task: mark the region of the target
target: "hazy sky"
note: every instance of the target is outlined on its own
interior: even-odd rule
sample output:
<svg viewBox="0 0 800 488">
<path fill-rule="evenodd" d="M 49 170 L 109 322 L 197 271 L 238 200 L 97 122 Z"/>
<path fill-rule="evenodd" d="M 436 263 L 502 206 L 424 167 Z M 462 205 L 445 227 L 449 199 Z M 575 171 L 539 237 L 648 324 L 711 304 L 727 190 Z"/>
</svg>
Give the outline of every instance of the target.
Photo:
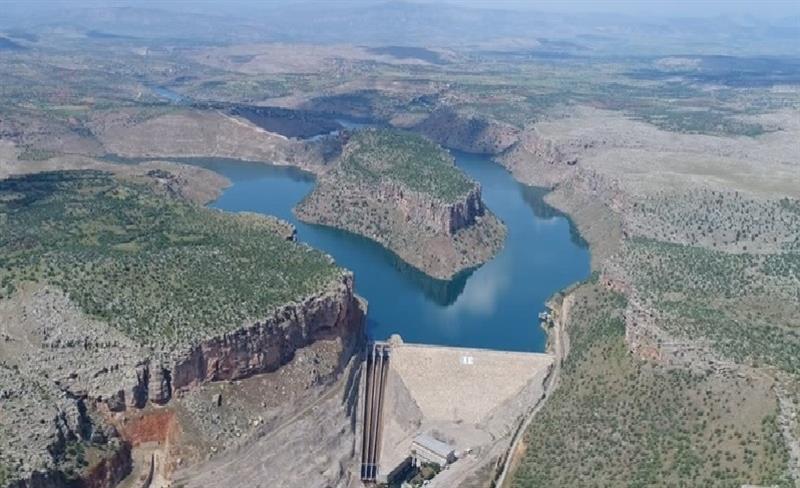
<svg viewBox="0 0 800 488">
<path fill-rule="evenodd" d="M 800 0 L 560 0 L 448 0 L 453 4 L 502 7 L 516 9 L 528 9 L 568 13 L 591 13 L 596 12 L 629 14 L 633 15 L 677 17 L 688 16 L 748 15 L 759 16 L 782 17 L 800 15 Z M 434 3 L 434 0 L 427 0 Z"/>
<path fill-rule="evenodd" d="M 650 17 L 704 17 L 724 15 L 733 15 L 747 17 L 783 17 L 800 16 L 800 0 L 407 0 L 422 3 L 447 3 L 466 6 L 534 10 L 563 13 L 602 13 L 616 15 L 623 14 Z M 297 4 L 302 2 L 295 0 L 0 0 L 0 6 L 13 9 L 40 10 L 55 6 L 62 8 L 69 8 L 81 6 L 142 6 L 154 8 L 164 7 L 172 10 L 199 11 L 209 12 L 236 9 L 246 10 L 250 7 L 260 10 L 273 6 Z M 317 4 L 327 6 L 349 6 L 382 3 L 387 0 L 314 0 Z"/>
</svg>

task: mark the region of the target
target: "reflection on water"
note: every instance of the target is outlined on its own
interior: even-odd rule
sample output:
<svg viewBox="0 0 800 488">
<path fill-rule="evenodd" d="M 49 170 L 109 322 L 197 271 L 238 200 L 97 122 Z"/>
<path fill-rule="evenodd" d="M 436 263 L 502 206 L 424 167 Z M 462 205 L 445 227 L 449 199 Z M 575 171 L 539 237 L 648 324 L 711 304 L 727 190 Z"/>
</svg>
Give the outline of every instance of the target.
<svg viewBox="0 0 800 488">
<path fill-rule="evenodd" d="M 437 280 L 406 264 L 393 253 L 370 240 L 344 231 L 299 222 L 291 210 L 313 188 L 313 177 L 297 169 L 223 160 L 190 161 L 226 175 L 233 183 L 212 206 L 229 211 L 252 211 L 275 215 L 292 223 L 298 228 L 298 239 L 331 254 L 339 264 L 355 272 L 357 292 L 369 301 L 368 332 L 372 338 L 384 339 L 393 333 L 399 333 L 409 342 L 530 351 L 544 351 L 546 338 L 536 318 L 545 300 L 558 290 L 589 275 L 589 260 L 586 246 L 573 238 L 569 220 L 542 201 L 543 191 L 522 186 L 500 167 L 483 156 L 454 153 L 458 165 L 481 184 L 486 203 L 507 225 L 509 232 L 504 248 L 494 259 L 479 268 L 463 272 L 451 280 Z"/>
<path fill-rule="evenodd" d="M 151 91 L 156 95 L 161 98 L 166 100 L 173 104 L 180 104 L 188 100 L 186 97 L 172 90 L 162 86 L 150 86 Z"/>
<path fill-rule="evenodd" d="M 560 218 L 566 219 L 570 224 L 570 236 L 574 244 L 581 247 L 587 248 L 589 243 L 582 237 L 575 226 L 566 214 L 545 202 L 544 197 L 550 190 L 542 187 L 533 187 L 519 183 L 519 187 L 523 199 L 530 207 L 533 211 L 535 216 L 543 219 Z"/>
<path fill-rule="evenodd" d="M 589 255 L 583 240 L 574 238 L 577 234 L 568 219 L 542 201 L 544 191 L 520 185 L 503 169 L 482 156 L 454 152 L 457 164 L 482 185 L 483 197 L 489 208 L 508 226 L 508 237 L 504 247 L 494 259 L 480 267 L 463 272 L 451 280 L 434 279 L 405 263 L 394 254 L 372 241 L 348 232 L 298 221 L 292 211 L 293 207 L 313 189 L 314 176 L 295 168 L 221 159 L 181 159 L 177 161 L 203 166 L 227 176 L 233 183 L 211 206 L 229 211 L 250 211 L 275 215 L 297 226 L 299 240 L 333 255 L 338 264 L 355 272 L 356 290 L 369 302 L 368 333 L 374 339 L 384 339 L 397 332 L 409 342 L 527 351 L 544 351 L 547 337 L 538 325 L 537 315 L 546 299 L 559 290 L 589 275 Z"/>
</svg>

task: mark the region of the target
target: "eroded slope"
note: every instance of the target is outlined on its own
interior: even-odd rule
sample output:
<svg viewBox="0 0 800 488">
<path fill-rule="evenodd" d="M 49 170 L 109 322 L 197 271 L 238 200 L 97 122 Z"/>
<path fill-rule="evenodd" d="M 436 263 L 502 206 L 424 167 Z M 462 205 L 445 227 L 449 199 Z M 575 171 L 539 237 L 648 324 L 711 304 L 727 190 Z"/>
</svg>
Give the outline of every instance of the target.
<svg viewBox="0 0 800 488">
<path fill-rule="evenodd" d="M 416 267 L 437 278 L 449 278 L 459 271 L 476 266 L 490 259 L 501 248 L 505 235 L 505 227 L 484 205 L 480 196 L 480 187 L 455 167 L 451 157 L 436 145 L 418 136 L 387 130 L 368 130 L 355 133 L 346 145 L 341 159 L 335 170 L 321 177 L 313 193 L 303 200 L 296 210 L 299 217 L 306 221 L 342 228 L 368 237 L 382 244 Z"/>
<path fill-rule="evenodd" d="M 353 294 L 352 275 L 335 266 L 329 257 L 293 241 L 291 227 L 274 219 L 245 214 L 233 215 L 198 207 L 162 192 L 163 172 L 117 177 L 98 171 L 47 172 L 0 181 L 0 245 L 2 249 L 2 323 L 3 395 L 10 408 L 2 410 L 1 463 L 6 480 L 43 478 L 63 487 L 70 475 L 85 480 L 93 476 L 111 476 L 103 486 L 111 486 L 131 469 L 128 430 L 116 431 L 127 411 L 168 403 L 174 397 L 212 380 L 232 380 L 278 369 L 293 358 L 295 351 L 318 341 L 338 344 L 323 382 L 337 378 L 360 339 L 363 310 Z M 35 442 L 20 443 L 25 436 L 38 431 Z M 108 456 L 115 459 L 113 467 L 101 465 Z"/>
</svg>

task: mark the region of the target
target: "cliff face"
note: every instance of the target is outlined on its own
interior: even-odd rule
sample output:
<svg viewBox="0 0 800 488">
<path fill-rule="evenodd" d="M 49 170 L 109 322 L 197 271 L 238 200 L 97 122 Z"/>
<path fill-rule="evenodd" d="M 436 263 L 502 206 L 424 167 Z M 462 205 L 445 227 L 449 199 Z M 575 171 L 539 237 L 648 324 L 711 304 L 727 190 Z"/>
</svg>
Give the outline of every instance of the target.
<svg viewBox="0 0 800 488">
<path fill-rule="evenodd" d="M 264 320 L 230 333 L 199 344 L 182 359 L 175 362 L 170 372 L 172 391 L 178 391 L 202 382 L 238 379 L 258 373 L 273 371 L 291 360 L 296 349 L 306 346 L 319 339 L 340 338 L 348 343 L 359 334 L 364 314 L 354 295 L 352 274 L 346 274 L 334 290 L 318 296 L 314 296 L 301 303 L 286 305 Z"/>
<path fill-rule="evenodd" d="M 414 130 L 430 138 L 443 146 L 469 152 L 487 154 L 499 154 L 514 144 L 519 139 L 519 130 L 510 125 L 460 114 L 451 109 L 444 108 L 436 111 L 413 127 Z"/>
<path fill-rule="evenodd" d="M 337 174 L 329 174 L 319 180 L 316 189 L 294 209 L 298 217 L 305 221 L 340 228 L 369 238 L 388 248 L 406 262 L 429 275 L 441 279 L 449 279 L 459 272 L 486 262 L 500 250 L 506 237 L 506 227 L 484 206 L 480 197 L 480 188 L 477 184 L 466 196 L 450 204 L 392 182 L 382 182 L 376 185 L 354 184 L 345 178 L 337 178 Z"/>
<path fill-rule="evenodd" d="M 109 488 L 117 486 L 131 471 L 131 456 L 130 445 L 122 443 L 111 455 L 102 459 L 84 476 L 77 479 L 69 479 L 59 470 L 54 470 L 43 472 L 34 472 L 29 478 L 12 483 L 7 488 Z"/>
<path fill-rule="evenodd" d="M 95 466 L 89 472 L 80 482 L 81 488 L 103 488 L 114 487 L 130 473 L 132 468 L 131 451 L 131 446 L 127 443 L 123 443 L 118 450 L 115 451 L 112 456 L 104 458 Z"/>
<path fill-rule="evenodd" d="M 291 360 L 295 351 L 318 340 L 340 338 L 346 345 L 356 342 L 361 333 L 364 313 L 354 293 L 353 276 L 349 273 L 344 275 L 339 283 L 330 291 L 307 298 L 304 302 L 290 304 L 280 308 L 264 319 L 242 327 L 234 331 L 202 342 L 168 360 L 144 362 L 137 367 L 134 381 L 105 401 L 111 411 L 121 411 L 127 406 L 141 408 L 149 401 L 160 404 L 166 403 L 178 392 L 209 381 L 232 380 L 244 378 L 255 374 L 274 371 Z"/>
<path fill-rule="evenodd" d="M 131 447 L 137 440 L 114 428 L 112 418 L 119 418 L 113 412 L 147 407 L 148 402 L 165 404 L 178 394 L 205 382 L 238 379 L 260 373 L 274 371 L 292 360 L 296 350 L 323 339 L 341 344 L 340 354 L 329 357 L 331 370 L 340 374 L 362 337 L 364 309 L 354 293 L 353 274 L 346 273 L 318 293 L 298 302 L 285 305 L 262 319 L 245 325 L 226 334 L 198 342 L 188 349 L 174 353 L 148 353 L 139 349 L 131 352 L 132 359 L 118 364 L 97 362 L 96 357 L 83 357 L 91 371 L 110 370 L 109 377 L 101 385 L 79 382 L 46 383 L 47 393 L 58 400 L 51 408 L 42 408 L 48 403 L 36 396 L 38 386 L 9 370 L 8 378 L 0 367 L 0 402 L 5 402 L 14 413 L 34 409 L 24 417 L 25 433 L 36 456 L 27 463 L 32 467 L 8 488 L 59 488 L 74 487 L 111 488 L 130 473 L 132 468 Z M 99 453 L 90 457 L 92 465 L 79 467 L 70 456 L 76 444 Z M 77 478 L 71 479 L 65 473 L 76 472 Z M 74 352 L 79 355 L 84 347 L 77 347 Z M 48 320 L 54 327 L 62 323 Z M 76 369 L 75 378 L 84 373 Z M 60 351 L 54 348 L 51 357 Z"/>
<path fill-rule="evenodd" d="M 267 131 L 244 119 L 238 118 L 215 111 L 187 109 L 168 114 L 150 117 L 135 110 L 123 111 L 112 114 L 97 114 L 89 123 L 93 132 L 101 142 L 105 152 L 129 158 L 191 157 L 218 157 L 257 161 L 270 161 L 276 164 L 288 164 L 316 173 L 324 171 L 328 163 L 338 156 L 342 144 L 335 138 L 326 138 L 314 141 L 290 139 L 279 134 Z"/>
<path fill-rule="evenodd" d="M 521 134 L 518 141 L 496 158 L 497 162 L 504 166 L 520 181 L 535 186 L 553 187 L 571 178 L 578 169 L 579 155 L 594 146 L 594 142 L 577 141 L 570 143 L 565 143 L 543 136 L 534 128 L 524 130 Z"/>
<path fill-rule="evenodd" d="M 480 185 L 476 185 L 463 199 L 453 203 L 444 203 L 426 194 L 409 190 L 401 185 L 391 182 L 382 182 L 377 189 L 375 197 L 377 201 L 395 204 L 408 223 L 419 228 L 427 228 L 432 229 L 436 232 L 451 236 L 459 230 L 475 224 L 477 219 L 487 213 L 481 197 Z"/>
</svg>

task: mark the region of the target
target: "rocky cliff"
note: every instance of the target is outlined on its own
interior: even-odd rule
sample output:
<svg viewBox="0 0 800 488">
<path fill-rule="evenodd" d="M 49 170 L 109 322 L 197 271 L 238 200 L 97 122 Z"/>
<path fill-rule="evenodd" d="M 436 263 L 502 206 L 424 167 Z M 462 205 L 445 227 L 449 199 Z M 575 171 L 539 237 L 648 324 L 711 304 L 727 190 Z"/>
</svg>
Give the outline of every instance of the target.
<svg viewBox="0 0 800 488">
<path fill-rule="evenodd" d="M 447 147 L 468 152 L 486 154 L 499 154 L 514 144 L 519 138 L 519 129 L 507 124 L 482 118 L 461 114 L 450 108 L 442 108 L 433 112 L 426 118 L 411 128 L 416 131 Z"/>
<path fill-rule="evenodd" d="M 505 226 L 485 207 L 480 197 L 480 187 L 476 184 L 464 197 L 449 203 L 393 182 L 383 182 L 377 185 L 356 183 L 340 177 L 334 172 L 319 179 L 316 189 L 295 208 L 295 213 L 304 221 L 340 228 L 369 238 L 386 247 L 412 266 L 435 278 L 450 279 L 460 271 L 477 266 L 490 259 L 502 247 L 506 234 Z"/>
<path fill-rule="evenodd" d="M 245 119 L 236 117 L 215 110 L 185 109 L 166 114 L 150 113 L 133 109 L 110 113 L 104 112 L 95 114 L 89 124 L 107 153 L 127 158 L 153 159 L 174 157 L 223 158 L 270 162 L 274 164 L 296 166 L 311 172 L 320 172 L 325 170 L 328 163 L 338 156 L 342 145 L 337 138 L 323 138 L 315 140 L 303 140 L 291 139 L 264 129 Z"/>
<path fill-rule="evenodd" d="M 84 399 L 64 394 L 55 401 L 52 396 L 56 391 L 46 391 L 47 385 L 40 384 L 35 386 L 40 396 L 36 399 L 38 409 L 29 409 L 19 422 L 29 425 L 26 431 L 27 439 L 16 439 L 29 444 L 25 446 L 11 446 L 20 451 L 24 447 L 33 447 L 32 459 L 26 459 L 26 466 L 37 466 L 24 476 L 2 486 L 9 488 L 104 488 L 116 486 L 131 470 L 130 444 L 121 439 L 114 428 L 103 424 L 102 420 L 89 414 Z M 32 400 L 20 396 L 24 394 L 37 395 L 20 384 L 15 386 L 9 381 L 4 381 L 6 388 L 3 392 L 5 414 L 13 416 L 20 403 Z M 6 456 L 13 453 L 0 453 L 0 461 L 9 462 Z"/>
<path fill-rule="evenodd" d="M 394 204 L 409 224 L 424 229 L 431 229 L 436 232 L 452 236 L 460 230 L 476 223 L 479 218 L 485 215 L 486 209 L 481 198 L 481 191 L 480 186 L 476 184 L 463 198 L 457 201 L 446 203 L 427 194 L 407 189 L 402 185 L 392 182 L 383 182 L 375 189 L 375 201 Z"/>
<path fill-rule="evenodd" d="M 521 132 L 517 141 L 496 158 L 498 162 L 511 172 L 518 180 L 534 186 L 553 187 L 571 178 L 579 168 L 579 156 L 585 153 L 593 147 L 596 142 L 579 140 L 571 141 L 561 141 L 543 134 L 535 128 L 530 128 Z"/>
<path fill-rule="evenodd" d="M 163 359 L 152 358 L 145 360 L 136 367 L 135 374 L 130 375 L 131 382 L 104 400 L 110 411 L 121 411 L 128 407 L 143 408 L 148 401 L 160 404 L 168 402 L 175 394 L 206 382 L 241 379 L 255 374 L 274 371 L 291 360 L 296 350 L 321 339 L 339 339 L 349 345 L 361 335 L 364 312 L 353 291 L 353 275 L 347 272 L 335 287 L 321 294 L 312 296 L 299 303 L 292 303 L 278 309 L 263 319 L 230 332 L 201 342 L 182 352 L 175 353 Z"/>
<path fill-rule="evenodd" d="M 357 131 L 349 138 L 335 169 L 319 176 L 316 188 L 294 209 L 299 218 L 309 222 L 336 227 L 367 237 L 383 245 L 411 265 L 431 276 L 442 279 L 450 279 L 460 271 L 480 265 L 492 257 L 501 248 L 505 238 L 505 227 L 482 203 L 480 186 L 455 166 L 453 156 L 429 139 L 408 132 L 383 129 Z"/>
<path fill-rule="evenodd" d="M 23 461 L 19 452 L 0 452 L 0 469 L 4 464 L 16 472 L 11 488 L 113 487 L 131 471 L 131 445 L 123 430 L 120 435 L 110 422 L 119 412 L 143 409 L 150 403 L 164 405 L 174 398 L 202 384 L 214 381 L 240 379 L 260 373 L 275 371 L 292 360 L 296 351 L 320 340 L 342 344 L 337 357 L 328 359 L 332 371 L 342 371 L 363 336 L 364 306 L 354 294 L 352 273 L 343 273 L 339 280 L 319 293 L 278 308 L 262 319 L 193 345 L 186 350 L 160 353 L 137 348 L 120 337 L 89 343 L 70 339 L 67 330 L 58 344 L 25 356 L 35 367 L 21 376 L 16 370 L 0 368 L 0 397 L 3 403 L 3 413 L 30 427 L 18 430 L 22 437 L 0 440 L 10 442 L 9 449 L 20 442 L 27 442 L 31 456 Z M 26 307 L 21 312 L 31 320 L 24 325 L 32 335 L 48 337 L 59 325 L 84 334 L 104 325 L 82 316 L 71 317 L 77 313 L 66 297 L 52 289 L 46 288 L 24 296 Z M 40 322 L 27 311 L 49 309 Z M 76 449 L 92 462 L 86 464 L 75 456 Z M 48 377 L 54 381 L 36 383 L 32 378 Z M 53 314 L 67 317 L 62 321 L 53 321 Z M 52 409 L 41 407 L 53 403 L 52 397 L 58 398 Z M 58 379 L 64 376 L 63 365 L 67 365 L 66 380 Z M 107 355 L 98 351 L 108 345 Z"/>
</svg>

